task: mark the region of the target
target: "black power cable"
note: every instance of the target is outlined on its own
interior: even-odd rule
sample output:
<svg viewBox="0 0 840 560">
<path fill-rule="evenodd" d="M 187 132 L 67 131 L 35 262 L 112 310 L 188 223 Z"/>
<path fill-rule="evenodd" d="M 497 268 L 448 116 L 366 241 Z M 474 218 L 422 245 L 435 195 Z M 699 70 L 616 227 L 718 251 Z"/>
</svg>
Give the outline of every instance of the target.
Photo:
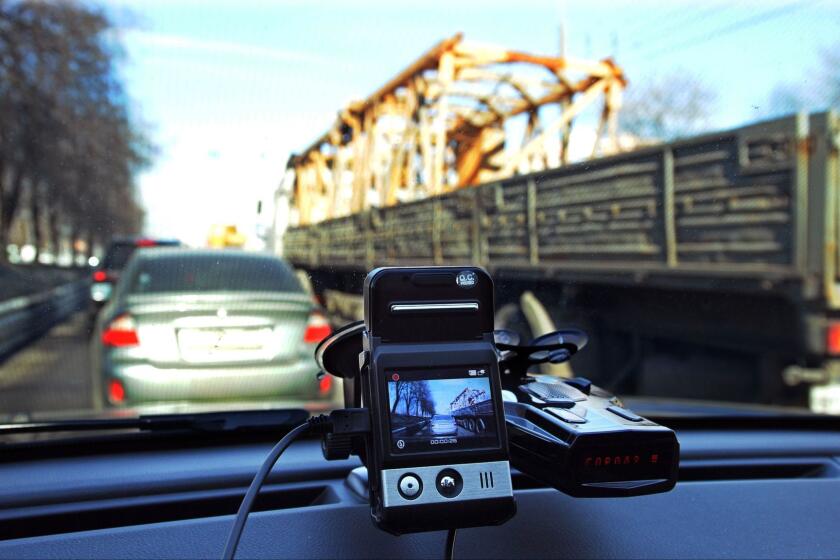
<svg viewBox="0 0 840 560">
<path fill-rule="evenodd" d="M 455 541 L 456 537 L 457 529 L 453 528 L 448 530 L 446 542 L 445 547 L 445 560 L 452 560 L 453 558 Z"/>
<path fill-rule="evenodd" d="M 262 485 L 276 462 L 291 442 L 301 434 L 310 428 L 310 421 L 296 427 L 286 434 L 272 449 L 248 489 L 238 511 L 232 528 L 228 538 L 222 558 L 224 560 L 232 560 L 234 556 L 249 514 L 258 493 Z"/>
<path fill-rule="evenodd" d="M 227 560 L 233 559 L 246 522 L 260 488 L 280 456 L 296 437 L 310 429 L 321 435 L 330 433 L 339 436 L 359 435 L 368 432 L 370 428 L 370 418 L 367 410 L 359 408 L 333 410 L 328 416 L 322 415 L 311 418 L 289 431 L 272 449 L 251 483 L 244 497 L 237 514 L 226 544 L 222 559 Z"/>
</svg>

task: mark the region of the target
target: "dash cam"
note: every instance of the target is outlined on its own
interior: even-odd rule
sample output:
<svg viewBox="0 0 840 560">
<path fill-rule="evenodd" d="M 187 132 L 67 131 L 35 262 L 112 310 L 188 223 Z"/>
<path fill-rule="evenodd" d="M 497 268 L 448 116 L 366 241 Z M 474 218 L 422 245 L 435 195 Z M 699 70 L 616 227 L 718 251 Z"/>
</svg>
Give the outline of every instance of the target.
<svg viewBox="0 0 840 560">
<path fill-rule="evenodd" d="M 459 528 L 503 523 L 515 513 L 497 357 L 493 337 L 494 304 L 492 279 L 482 268 L 380 268 L 369 273 L 364 286 L 365 324 L 360 385 L 362 399 L 370 410 L 372 430 L 365 443 L 365 460 L 368 470 L 372 516 L 379 527 L 396 534 L 419 531 Z"/>
<path fill-rule="evenodd" d="M 589 341 L 583 331 L 569 329 L 552 332 L 523 343 L 514 331 L 494 330 L 493 283 L 481 267 L 380 268 L 369 273 L 364 286 L 365 320 L 344 326 L 321 342 L 314 355 L 323 372 L 344 378 L 344 398 L 348 410 L 366 409 L 371 429 L 364 435 L 327 434 L 322 443 L 327 459 L 347 458 L 353 452 L 361 457 L 367 468 L 372 518 L 379 527 L 394 534 L 501 524 L 515 513 L 510 468 L 574 497 L 627 497 L 668 491 L 676 484 L 679 460 L 679 443 L 674 432 L 625 408 L 618 398 L 582 378 L 562 378 L 533 373 L 540 364 L 566 362 Z"/>
</svg>

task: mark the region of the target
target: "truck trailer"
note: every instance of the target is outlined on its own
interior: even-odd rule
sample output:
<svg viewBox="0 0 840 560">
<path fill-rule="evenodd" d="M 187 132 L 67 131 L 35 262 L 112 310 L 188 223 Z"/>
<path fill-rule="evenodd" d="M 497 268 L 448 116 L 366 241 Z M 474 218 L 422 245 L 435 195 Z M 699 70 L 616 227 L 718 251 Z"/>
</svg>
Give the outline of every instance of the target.
<svg viewBox="0 0 840 560">
<path fill-rule="evenodd" d="M 309 277 L 313 290 L 338 322 L 359 317 L 364 274 L 380 265 L 481 265 L 492 274 L 496 284 L 497 328 L 515 328 L 530 337 L 555 326 L 577 326 L 589 332 L 591 345 L 575 359 L 574 371 L 612 390 L 627 394 L 806 405 L 817 411 L 840 412 L 840 280 L 838 232 L 838 150 L 840 146 L 840 120 L 834 112 L 795 115 L 581 162 L 491 181 L 387 207 L 372 207 L 314 224 L 289 228 L 283 239 L 283 255 Z"/>
</svg>

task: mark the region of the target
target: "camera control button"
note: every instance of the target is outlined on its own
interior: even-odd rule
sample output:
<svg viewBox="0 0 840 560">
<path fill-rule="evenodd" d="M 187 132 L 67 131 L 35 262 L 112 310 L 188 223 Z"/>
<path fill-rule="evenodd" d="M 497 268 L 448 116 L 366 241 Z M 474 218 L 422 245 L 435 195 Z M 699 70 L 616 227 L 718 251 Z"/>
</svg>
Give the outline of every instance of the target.
<svg viewBox="0 0 840 560">
<path fill-rule="evenodd" d="M 453 498 L 459 495 L 463 487 L 463 480 L 460 474 L 454 469 L 448 468 L 443 470 L 437 475 L 436 482 L 436 488 L 441 495 L 447 498 Z"/>
<path fill-rule="evenodd" d="M 607 410 L 623 418 L 632 422 L 640 422 L 645 419 L 637 415 L 630 410 L 614 406 L 608 406 Z"/>
<path fill-rule="evenodd" d="M 592 384 L 590 380 L 580 377 L 576 377 L 574 378 L 564 379 L 564 383 L 573 387 L 579 390 L 582 394 L 589 395 L 591 392 Z"/>
<path fill-rule="evenodd" d="M 576 414 L 564 409 L 551 407 L 546 407 L 545 410 L 558 417 L 567 423 L 580 424 L 588 422 L 586 419 Z"/>
<path fill-rule="evenodd" d="M 587 396 L 573 386 L 557 382 L 551 383 L 534 381 L 520 386 L 519 389 L 537 398 L 554 407 L 571 408 L 578 402 L 587 401 Z"/>
<path fill-rule="evenodd" d="M 398 485 L 399 493 L 406 499 L 410 500 L 419 496 L 422 490 L 422 483 L 414 474 L 406 474 L 400 478 Z"/>
</svg>

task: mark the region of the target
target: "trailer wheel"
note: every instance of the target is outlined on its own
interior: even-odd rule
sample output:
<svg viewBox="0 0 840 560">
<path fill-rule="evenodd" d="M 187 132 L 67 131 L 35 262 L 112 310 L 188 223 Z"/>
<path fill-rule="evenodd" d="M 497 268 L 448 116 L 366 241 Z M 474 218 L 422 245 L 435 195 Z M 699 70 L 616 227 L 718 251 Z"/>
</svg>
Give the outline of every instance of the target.
<svg viewBox="0 0 840 560">
<path fill-rule="evenodd" d="M 486 431 L 486 424 L 484 420 L 485 419 L 479 418 L 477 421 L 477 428 L 479 433 L 482 433 Z"/>
<path fill-rule="evenodd" d="M 530 341 L 533 337 L 533 333 L 525 315 L 518 303 L 507 303 L 497 309 L 494 318 L 495 328 L 516 331 L 521 337 L 523 342 Z"/>
<path fill-rule="evenodd" d="M 494 318 L 495 322 L 495 328 L 511 330 L 519 333 L 523 342 L 531 341 L 536 335 L 542 335 L 557 329 L 553 319 L 543 303 L 530 291 L 525 291 L 520 296 L 518 302 L 512 302 L 501 306 L 497 311 Z M 536 368 L 542 373 L 568 378 L 574 376 L 570 364 L 567 362 L 562 364 L 544 364 Z"/>
</svg>

